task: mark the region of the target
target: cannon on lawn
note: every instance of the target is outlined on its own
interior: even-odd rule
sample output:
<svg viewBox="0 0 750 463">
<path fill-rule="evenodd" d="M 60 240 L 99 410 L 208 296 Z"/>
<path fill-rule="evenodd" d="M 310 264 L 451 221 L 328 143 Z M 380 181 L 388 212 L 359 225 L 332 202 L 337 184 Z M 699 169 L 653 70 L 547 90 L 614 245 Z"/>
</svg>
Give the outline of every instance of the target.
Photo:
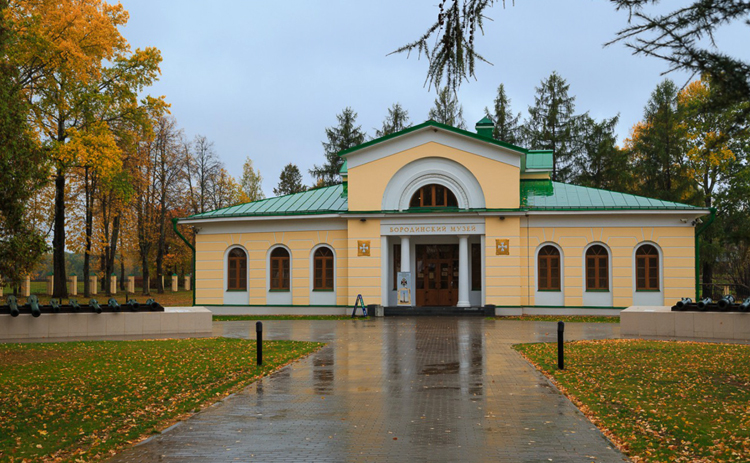
<svg viewBox="0 0 750 463">
<path fill-rule="evenodd" d="M 5 314 L 14 317 L 24 314 L 29 314 L 36 318 L 44 314 L 71 313 L 106 313 L 121 312 L 124 307 L 133 312 L 145 309 L 152 311 L 160 312 L 164 312 L 164 307 L 153 299 L 149 298 L 145 304 L 140 304 L 136 299 L 129 299 L 121 306 L 115 298 L 110 298 L 105 305 L 100 304 L 96 299 L 92 299 L 86 304 L 81 304 L 75 299 L 71 298 L 67 305 L 58 299 L 50 299 L 49 304 L 44 305 L 40 303 L 38 297 L 34 295 L 29 296 L 25 304 L 19 304 L 17 297 L 13 295 L 9 295 L 6 299 L 6 305 L 0 305 L 0 315 Z"/>
<path fill-rule="evenodd" d="M 675 303 L 671 311 L 692 311 L 713 312 L 717 311 L 726 312 L 750 312 L 750 297 L 746 298 L 742 303 L 738 303 L 733 295 L 724 295 L 719 301 L 715 302 L 709 297 L 702 298 L 695 304 L 691 298 L 683 298 Z"/>
<path fill-rule="evenodd" d="M 37 295 L 30 295 L 26 305 L 30 310 L 33 317 L 38 317 L 41 315 L 41 311 Z"/>
<path fill-rule="evenodd" d="M 718 302 L 718 306 L 721 311 L 728 311 L 735 302 L 734 296 L 730 295 L 725 295 L 725 296 L 721 298 Z"/>
<path fill-rule="evenodd" d="M 13 317 L 17 317 L 20 313 L 20 312 L 15 295 L 10 295 L 7 299 L 10 311 L 10 315 Z"/>
</svg>

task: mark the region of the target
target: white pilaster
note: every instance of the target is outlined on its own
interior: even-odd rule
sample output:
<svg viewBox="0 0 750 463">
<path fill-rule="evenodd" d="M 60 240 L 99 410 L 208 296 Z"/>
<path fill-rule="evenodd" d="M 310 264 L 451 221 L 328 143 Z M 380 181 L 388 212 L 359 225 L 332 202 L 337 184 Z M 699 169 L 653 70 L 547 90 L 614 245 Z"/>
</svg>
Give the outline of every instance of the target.
<svg viewBox="0 0 750 463">
<path fill-rule="evenodd" d="M 389 283 L 391 280 L 389 277 L 389 245 L 387 236 L 381 236 L 381 304 L 384 308 L 389 305 Z M 398 270 L 394 268 L 393 271 L 395 272 Z"/>
<path fill-rule="evenodd" d="M 468 244 L 468 235 L 459 235 L 459 270 L 458 268 L 459 278 L 458 298 L 457 307 L 470 307 L 469 296 L 469 267 Z"/>
<path fill-rule="evenodd" d="M 410 272 L 410 240 L 409 236 L 401 236 L 401 267 L 400 272 Z"/>
</svg>

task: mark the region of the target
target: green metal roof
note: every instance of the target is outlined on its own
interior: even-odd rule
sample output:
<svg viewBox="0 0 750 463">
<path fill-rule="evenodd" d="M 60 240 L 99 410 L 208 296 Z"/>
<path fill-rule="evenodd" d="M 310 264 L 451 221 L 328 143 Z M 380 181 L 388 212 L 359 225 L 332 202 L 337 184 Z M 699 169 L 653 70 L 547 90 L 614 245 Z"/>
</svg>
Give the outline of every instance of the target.
<svg viewBox="0 0 750 463">
<path fill-rule="evenodd" d="M 369 141 L 345 150 L 340 151 L 337 155 L 343 156 L 351 153 L 400 136 L 428 127 L 433 127 L 442 129 L 487 143 L 506 148 L 521 153 L 526 153 L 527 149 L 513 145 L 509 143 L 482 136 L 476 133 L 457 128 L 431 120 L 429 120 L 421 124 L 410 127 L 395 133 L 378 138 Z"/>
<path fill-rule="evenodd" d="M 343 184 L 330 186 L 314 189 L 303 192 L 278 197 L 270 198 L 189 216 L 186 220 L 199 219 L 238 217 L 267 216 L 304 215 L 347 212 L 348 203 Z"/>
<path fill-rule="evenodd" d="M 345 159 L 343 164 L 341 168 L 340 169 L 340 174 L 347 174 L 348 172 L 348 160 Z"/>
<path fill-rule="evenodd" d="M 520 185 L 521 204 L 519 209 L 511 208 L 505 211 L 563 211 L 604 210 L 686 210 L 699 211 L 704 208 L 684 204 L 598 189 L 544 180 L 521 180 Z M 349 212 L 345 185 L 341 184 L 315 189 L 304 192 L 266 199 L 189 216 L 186 220 L 238 217 L 277 216 L 329 214 L 340 214 Z M 419 212 L 425 213 L 441 211 L 433 209 L 409 210 L 409 213 Z M 373 212 L 397 213 L 399 211 L 350 211 L 354 213 Z M 489 209 L 477 209 L 470 212 L 481 212 Z"/>
<path fill-rule="evenodd" d="M 523 167 L 524 172 L 530 169 L 537 170 L 547 170 L 551 171 L 553 167 L 553 152 L 550 150 L 529 150 L 525 157 L 525 161 Z"/>
<path fill-rule="evenodd" d="M 638 210 L 700 210 L 701 208 L 685 204 L 620 193 L 602 189 L 591 188 L 545 180 L 522 180 L 520 189 L 521 203 L 521 209 L 536 210 L 623 210 L 629 209 Z"/>
</svg>

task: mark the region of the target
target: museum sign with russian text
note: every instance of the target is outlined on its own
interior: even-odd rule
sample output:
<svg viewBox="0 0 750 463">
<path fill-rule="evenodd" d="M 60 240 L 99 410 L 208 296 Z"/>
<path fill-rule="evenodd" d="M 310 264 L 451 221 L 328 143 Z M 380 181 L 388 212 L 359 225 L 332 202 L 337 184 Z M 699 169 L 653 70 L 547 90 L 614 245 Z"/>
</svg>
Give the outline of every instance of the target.
<svg viewBox="0 0 750 463">
<path fill-rule="evenodd" d="M 381 230 L 383 235 L 439 235 L 484 234 L 484 224 L 446 224 L 437 223 L 433 224 L 414 224 L 392 225 L 384 225 Z"/>
</svg>

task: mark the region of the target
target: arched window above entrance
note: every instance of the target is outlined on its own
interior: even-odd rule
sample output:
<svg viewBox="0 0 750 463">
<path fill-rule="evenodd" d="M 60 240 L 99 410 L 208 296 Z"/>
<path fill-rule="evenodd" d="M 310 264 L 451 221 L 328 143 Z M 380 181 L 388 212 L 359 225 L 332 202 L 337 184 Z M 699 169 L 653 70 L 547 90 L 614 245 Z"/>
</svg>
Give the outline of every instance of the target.
<svg viewBox="0 0 750 463">
<path fill-rule="evenodd" d="M 458 202 L 453 192 L 448 188 L 439 184 L 430 184 L 422 187 L 417 190 L 412 197 L 410 203 L 410 208 L 427 207 L 458 207 Z"/>
</svg>

